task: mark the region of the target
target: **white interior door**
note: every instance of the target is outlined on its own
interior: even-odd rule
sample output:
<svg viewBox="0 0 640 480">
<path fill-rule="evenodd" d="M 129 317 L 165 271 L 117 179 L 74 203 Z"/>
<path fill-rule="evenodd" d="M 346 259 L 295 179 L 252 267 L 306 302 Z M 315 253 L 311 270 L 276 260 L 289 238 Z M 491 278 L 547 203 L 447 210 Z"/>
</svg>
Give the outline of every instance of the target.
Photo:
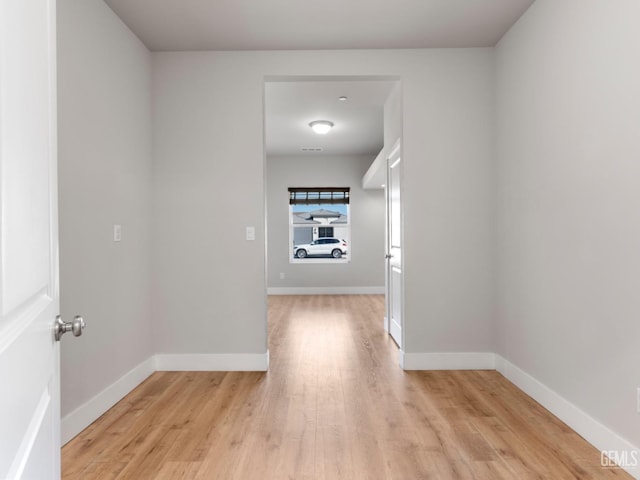
<svg viewBox="0 0 640 480">
<path fill-rule="evenodd" d="M 395 144 L 387 160 L 387 244 L 388 248 L 387 255 L 387 315 L 390 334 L 400 348 L 403 348 L 403 277 L 402 254 L 402 220 L 401 197 L 401 177 L 402 167 L 400 141 L 398 140 Z"/>
<path fill-rule="evenodd" d="M 0 479 L 51 479 L 60 477 L 59 394 L 59 350 L 53 335 L 53 324 L 59 309 L 57 243 L 56 163 L 55 0 L 0 0 L 0 402 Z"/>
</svg>

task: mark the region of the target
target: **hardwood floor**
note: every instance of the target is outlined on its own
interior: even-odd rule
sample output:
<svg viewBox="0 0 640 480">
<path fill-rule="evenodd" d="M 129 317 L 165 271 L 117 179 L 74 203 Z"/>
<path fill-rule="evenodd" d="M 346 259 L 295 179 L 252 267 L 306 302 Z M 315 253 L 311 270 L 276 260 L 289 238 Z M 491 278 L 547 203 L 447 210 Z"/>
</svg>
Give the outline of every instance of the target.
<svg viewBox="0 0 640 480">
<path fill-rule="evenodd" d="M 553 479 L 630 478 L 623 470 L 602 468 L 597 450 L 495 371 L 450 371 L 404 372 L 398 367 L 397 348 L 382 328 L 383 296 L 339 296 L 269 297 L 270 372 L 157 372 L 62 449 L 63 479 L 280 479 L 400 479 Z"/>
</svg>

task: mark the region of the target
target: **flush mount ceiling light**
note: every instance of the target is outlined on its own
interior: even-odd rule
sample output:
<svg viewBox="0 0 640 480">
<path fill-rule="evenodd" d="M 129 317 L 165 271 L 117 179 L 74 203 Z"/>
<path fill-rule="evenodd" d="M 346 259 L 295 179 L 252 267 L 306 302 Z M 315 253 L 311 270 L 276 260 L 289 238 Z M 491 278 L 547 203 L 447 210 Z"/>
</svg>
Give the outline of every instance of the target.
<svg viewBox="0 0 640 480">
<path fill-rule="evenodd" d="M 324 135 L 328 133 L 334 125 L 332 122 L 325 120 L 312 121 L 309 125 L 315 133 Z"/>
</svg>

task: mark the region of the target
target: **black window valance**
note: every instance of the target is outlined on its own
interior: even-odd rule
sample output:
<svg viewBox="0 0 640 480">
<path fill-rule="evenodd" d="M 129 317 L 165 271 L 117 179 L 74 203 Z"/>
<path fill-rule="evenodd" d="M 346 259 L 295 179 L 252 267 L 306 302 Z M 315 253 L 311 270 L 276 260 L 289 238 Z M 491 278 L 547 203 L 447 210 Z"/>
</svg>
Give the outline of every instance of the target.
<svg viewBox="0 0 640 480">
<path fill-rule="evenodd" d="M 349 204 L 349 199 L 350 187 L 309 187 L 305 188 L 289 188 L 289 204 L 293 205 L 335 204 Z"/>
</svg>

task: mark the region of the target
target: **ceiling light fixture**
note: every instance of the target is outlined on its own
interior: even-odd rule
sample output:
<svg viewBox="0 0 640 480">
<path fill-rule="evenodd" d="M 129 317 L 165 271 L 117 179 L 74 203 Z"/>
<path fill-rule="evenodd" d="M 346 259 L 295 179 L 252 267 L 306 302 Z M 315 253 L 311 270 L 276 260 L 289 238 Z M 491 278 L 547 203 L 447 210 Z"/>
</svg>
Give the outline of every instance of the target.
<svg viewBox="0 0 640 480">
<path fill-rule="evenodd" d="M 332 122 L 325 120 L 317 120 L 319 121 L 314 121 L 308 124 L 315 133 L 323 135 L 328 133 L 334 125 Z"/>
<path fill-rule="evenodd" d="M 347 100 L 347 96 L 342 96 L 338 97 L 338 100 L 343 102 Z"/>
</svg>

